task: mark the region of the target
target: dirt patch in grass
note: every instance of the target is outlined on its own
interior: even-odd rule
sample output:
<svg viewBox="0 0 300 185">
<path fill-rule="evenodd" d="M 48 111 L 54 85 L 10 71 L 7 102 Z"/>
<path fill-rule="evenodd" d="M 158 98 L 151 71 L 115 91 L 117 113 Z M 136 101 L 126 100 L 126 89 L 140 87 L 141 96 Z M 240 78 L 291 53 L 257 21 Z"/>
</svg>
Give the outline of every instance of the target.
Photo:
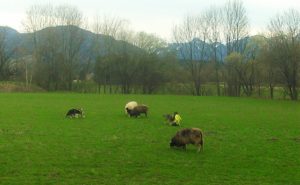
<svg viewBox="0 0 300 185">
<path fill-rule="evenodd" d="M 274 142 L 279 140 L 279 138 L 275 137 L 270 137 L 272 138 L 268 138 L 267 141 Z"/>
<path fill-rule="evenodd" d="M 300 137 L 293 137 L 295 138 L 292 138 L 290 139 L 296 142 L 300 142 Z"/>
</svg>

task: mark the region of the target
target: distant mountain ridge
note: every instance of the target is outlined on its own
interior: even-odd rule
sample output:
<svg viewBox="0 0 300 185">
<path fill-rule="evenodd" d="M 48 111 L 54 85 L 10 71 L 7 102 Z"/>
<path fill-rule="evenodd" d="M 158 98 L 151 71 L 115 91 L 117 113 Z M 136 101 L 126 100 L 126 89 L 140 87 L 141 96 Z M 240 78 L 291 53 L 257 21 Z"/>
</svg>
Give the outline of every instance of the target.
<svg viewBox="0 0 300 185">
<path fill-rule="evenodd" d="M 26 55 L 31 55 L 33 51 L 33 34 L 41 36 L 43 35 L 51 29 L 53 29 L 52 31 L 58 31 L 65 28 L 65 26 L 48 27 L 44 29 L 40 30 L 35 33 L 20 33 L 12 28 L 0 26 L 0 31 L 5 31 L 6 35 L 6 50 L 9 52 L 13 52 L 17 48 L 23 48 L 24 52 L 21 53 L 17 52 L 13 54 L 13 58 L 17 58 L 22 57 Z M 193 43 L 193 60 L 208 60 L 211 56 L 212 45 L 195 38 L 194 40 L 189 43 L 169 43 L 167 47 L 160 50 L 160 53 L 168 51 L 174 52 L 179 60 L 184 60 L 189 53 L 185 48 L 191 43 Z M 87 59 L 95 60 L 98 54 L 93 51 L 92 46 L 95 38 L 99 38 L 100 45 L 103 45 L 105 39 L 116 45 L 120 45 L 125 43 L 129 47 L 137 50 L 141 48 L 139 48 L 123 41 L 117 40 L 109 36 L 98 34 L 98 35 L 90 31 L 75 26 L 71 29 L 77 29 L 83 36 L 84 40 L 80 48 L 79 55 L 81 56 L 82 60 Z M 220 43 L 216 43 L 217 51 L 217 60 L 223 61 L 227 54 L 227 50 L 226 45 Z M 103 49 L 100 49 L 100 55 L 104 56 L 108 52 Z M 251 38 L 248 37 L 240 40 L 240 42 L 248 42 Z M 202 47 L 204 50 L 203 55 L 199 55 L 200 51 L 202 51 Z"/>
<path fill-rule="evenodd" d="M 192 60 L 200 61 L 209 61 L 212 57 L 213 54 L 214 56 L 214 49 L 212 48 L 216 48 L 216 59 L 219 61 L 224 61 L 224 60 L 227 55 L 227 48 L 225 44 L 219 42 L 217 43 L 210 43 L 204 42 L 199 39 L 196 38 L 191 41 L 186 43 L 170 43 L 168 46 L 169 50 L 170 50 L 176 53 L 178 59 L 181 60 L 188 60 L 192 58 Z M 245 48 L 246 48 L 247 44 L 253 39 L 251 38 L 256 38 L 256 36 L 251 36 L 253 37 L 245 37 L 237 42 Z M 191 55 L 190 50 L 192 50 L 192 54 Z"/>
<path fill-rule="evenodd" d="M 5 40 L 6 52 L 10 53 L 17 49 L 22 49 L 24 52 L 16 52 L 11 56 L 14 58 L 19 58 L 25 55 L 31 55 L 33 51 L 34 45 L 33 38 L 33 34 L 36 34 L 43 42 L 47 42 L 44 36 L 49 31 L 58 32 L 62 29 L 66 29 L 66 26 L 47 27 L 47 28 L 38 31 L 34 33 L 20 33 L 12 28 L 6 27 L 0 27 L 0 31 L 4 31 L 5 35 Z M 99 43 L 103 45 L 105 39 L 116 45 L 124 44 L 124 41 L 115 40 L 114 38 L 105 35 L 92 33 L 93 32 L 74 26 L 70 29 L 75 29 L 82 35 L 83 41 L 80 47 L 79 51 L 79 55 L 83 58 L 89 58 L 95 61 L 96 55 L 93 51 L 92 45 L 97 37 L 99 39 Z M 100 55 L 105 55 L 106 51 L 103 49 L 100 50 Z M 128 47 L 132 48 L 136 46 L 134 46 L 128 43 L 125 43 Z"/>
<path fill-rule="evenodd" d="M 167 46 L 170 50 L 175 52 L 178 59 L 181 60 L 189 59 L 192 57 L 193 60 L 201 60 L 206 61 L 210 59 L 211 58 L 212 50 L 213 45 L 211 44 L 206 43 L 198 39 L 194 39 L 194 40 L 188 43 L 172 43 Z M 227 54 L 227 49 L 225 45 L 221 43 L 216 43 L 216 48 L 217 60 L 223 60 L 224 58 Z M 192 56 L 190 56 L 190 45 L 192 46 L 192 50 L 193 50 Z"/>
</svg>

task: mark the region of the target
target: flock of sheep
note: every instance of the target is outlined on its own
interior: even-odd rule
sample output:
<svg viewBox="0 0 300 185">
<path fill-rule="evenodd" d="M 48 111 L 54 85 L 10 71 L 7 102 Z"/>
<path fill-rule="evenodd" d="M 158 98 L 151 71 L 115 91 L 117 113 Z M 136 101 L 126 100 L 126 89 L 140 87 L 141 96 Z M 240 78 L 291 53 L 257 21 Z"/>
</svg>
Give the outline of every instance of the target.
<svg viewBox="0 0 300 185">
<path fill-rule="evenodd" d="M 192 144 L 196 146 L 197 146 L 198 150 L 197 149 L 198 152 L 203 151 L 203 132 L 198 128 L 185 128 L 180 130 L 171 138 L 170 147 L 179 147 L 185 149 L 187 144 Z M 147 117 L 148 107 L 148 106 L 141 104 L 140 106 L 137 102 L 133 101 L 130 101 L 132 102 L 128 102 L 125 106 L 125 114 L 129 115 L 131 117 L 137 117 L 143 114 Z M 84 118 L 85 116 L 82 108 L 78 109 L 71 109 L 67 112 L 66 117 L 73 118 L 75 118 L 79 117 Z M 170 119 L 170 115 L 165 118 Z"/>
<path fill-rule="evenodd" d="M 201 130 L 197 128 L 187 128 L 179 130 L 171 139 L 170 146 L 171 147 L 181 147 L 186 150 L 186 145 L 189 144 L 193 144 L 197 146 L 198 148 L 198 152 L 202 150 L 203 150 L 203 134 Z M 127 114 L 131 117 L 136 117 L 140 115 L 141 114 L 145 114 L 146 117 L 147 115 L 148 107 L 145 105 L 140 105 L 136 102 L 134 101 L 130 101 L 132 102 L 128 102 L 125 106 L 125 114 Z M 168 114 L 166 117 L 168 121 L 170 121 L 174 118 Z"/>
</svg>

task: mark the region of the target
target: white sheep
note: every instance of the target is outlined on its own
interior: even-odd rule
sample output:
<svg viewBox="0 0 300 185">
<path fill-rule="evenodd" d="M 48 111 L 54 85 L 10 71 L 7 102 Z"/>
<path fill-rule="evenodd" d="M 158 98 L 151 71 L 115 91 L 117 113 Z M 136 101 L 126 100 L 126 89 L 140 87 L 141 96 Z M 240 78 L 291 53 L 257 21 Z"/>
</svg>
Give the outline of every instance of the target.
<svg viewBox="0 0 300 185">
<path fill-rule="evenodd" d="M 125 105 L 125 109 L 123 110 L 125 110 L 125 114 L 128 114 L 127 108 L 129 110 L 133 110 L 137 105 L 138 107 L 138 103 L 135 101 L 131 101 L 129 102 Z"/>
</svg>

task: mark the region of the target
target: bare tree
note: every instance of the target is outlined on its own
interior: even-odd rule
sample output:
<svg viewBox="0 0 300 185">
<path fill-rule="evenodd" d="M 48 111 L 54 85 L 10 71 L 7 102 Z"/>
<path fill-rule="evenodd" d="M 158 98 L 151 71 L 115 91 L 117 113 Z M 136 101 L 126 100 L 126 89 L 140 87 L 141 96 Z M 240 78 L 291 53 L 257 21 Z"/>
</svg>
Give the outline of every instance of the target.
<svg viewBox="0 0 300 185">
<path fill-rule="evenodd" d="M 277 15 L 276 17 L 271 20 L 269 26 L 268 26 L 271 37 L 270 48 L 272 52 L 272 58 L 275 63 L 278 67 L 281 76 L 286 85 L 286 88 L 291 99 L 296 101 L 298 98 L 298 93 L 297 89 L 298 83 L 297 81 L 299 77 L 299 72 L 300 52 L 299 54 L 300 46 L 300 42 L 299 38 L 300 30 L 300 14 L 297 10 L 291 9 L 285 12 L 281 15 Z"/>
<path fill-rule="evenodd" d="M 118 37 L 121 41 L 117 49 L 118 53 L 117 55 L 117 59 L 114 63 L 115 75 L 118 81 L 121 86 L 121 91 L 126 94 L 130 93 L 133 83 L 135 80 L 137 76 L 137 71 L 140 69 L 138 68 L 139 60 L 138 55 L 139 49 L 127 43 L 132 43 L 134 36 L 134 32 L 130 30 L 127 30 L 123 29 L 118 36 Z"/>
<path fill-rule="evenodd" d="M 23 20 L 23 25 L 26 31 L 32 35 L 33 51 L 33 56 L 37 62 L 35 63 L 34 68 L 34 78 L 37 84 L 49 90 L 53 80 L 53 76 L 58 76 L 51 71 L 51 65 L 53 68 L 53 63 L 54 63 L 53 59 L 54 53 L 51 54 L 52 57 L 45 57 L 49 54 L 54 51 L 48 48 L 52 45 L 47 43 L 48 47 L 46 47 L 45 41 L 55 42 L 56 38 L 53 34 L 49 29 L 44 31 L 42 35 L 39 31 L 51 26 L 54 26 L 54 19 L 53 21 L 54 13 L 54 7 L 49 4 L 38 4 L 30 7 L 26 12 L 26 17 L 24 21 Z M 56 47 L 51 46 L 55 49 Z"/>
<path fill-rule="evenodd" d="M 272 39 L 265 37 L 264 38 L 265 42 L 260 49 L 258 58 L 259 68 L 262 72 L 259 80 L 260 80 L 265 83 L 266 83 L 269 89 L 269 97 L 272 99 L 274 99 L 274 89 L 276 85 L 280 81 L 277 79 L 281 79 L 277 76 L 279 76 L 278 67 L 275 62 L 274 60 L 274 56 L 272 52 Z"/>
<path fill-rule="evenodd" d="M 235 52 L 242 53 L 245 48 L 246 43 L 241 41 L 241 39 L 246 37 L 247 35 L 248 37 L 248 19 L 246 15 L 246 11 L 244 7 L 243 2 L 239 0 L 229 0 L 225 5 L 223 13 L 224 21 L 223 19 L 224 27 L 225 39 L 227 48 L 227 52 L 228 56 L 231 52 Z"/>
<path fill-rule="evenodd" d="M 33 54 L 37 62 L 36 65 L 37 68 L 35 77 L 39 84 L 49 90 L 56 90 L 60 88 L 71 90 L 73 81 L 78 75 L 78 69 L 80 56 L 79 55 L 80 48 L 83 41 L 82 33 L 79 28 L 82 23 L 82 14 L 76 7 L 68 5 L 53 6 L 49 4 L 44 5 L 33 5 L 27 12 L 27 17 L 23 23 L 25 28 L 28 32 L 32 33 L 33 37 L 34 49 Z M 56 29 L 52 28 L 56 26 Z"/>
<path fill-rule="evenodd" d="M 225 77 L 227 85 L 227 95 L 232 96 L 240 96 L 241 86 L 241 79 L 240 79 L 242 72 L 242 64 L 243 56 L 239 53 L 233 52 L 225 58 L 225 67 L 226 73 Z"/>
<path fill-rule="evenodd" d="M 33 67 L 35 62 L 33 59 L 32 55 L 26 55 L 26 56 L 16 59 L 15 64 L 15 72 L 16 70 L 15 77 L 13 77 L 17 80 L 24 82 L 26 82 L 25 83 L 27 89 L 32 83 L 33 77 Z M 19 51 L 17 52 L 21 52 L 23 51 Z"/>
<path fill-rule="evenodd" d="M 37 50 L 38 46 L 38 42 L 39 40 L 37 36 L 37 33 L 38 31 L 48 27 L 54 25 L 53 17 L 54 15 L 54 8 L 51 4 L 47 4 L 41 5 L 43 4 L 38 4 L 30 7 L 26 12 L 26 17 L 24 21 L 22 23 L 25 29 L 28 33 L 32 33 L 33 35 L 34 50 Z"/>
<path fill-rule="evenodd" d="M 104 17 L 96 16 L 93 23 L 92 29 L 96 36 L 94 40 L 94 50 L 96 54 L 97 58 L 95 72 L 99 91 L 102 83 L 104 87 L 104 93 L 106 93 L 106 88 L 108 84 L 109 88 L 109 92 L 112 93 L 113 77 L 112 78 L 113 70 L 113 63 L 109 61 L 114 59 L 117 51 L 115 43 L 116 43 L 116 39 L 122 39 L 122 31 L 126 28 L 128 21 L 116 17 L 102 16 Z M 106 54 L 106 57 L 102 56 Z"/>
<path fill-rule="evenodd" d="M 243 60 L 243 53 L 246 47 L 247 40 L 245 39 L 248 34 L 248 19 L 246 15 L 246 11 L 243 4 L 241 0 L 229 0 L 225 5 L 223 11 L 223 19 L 224 39 L 226 44 L 227 54 L 227 65 L 225 65 L 226 75 L 227 73 L 227 92 L 229 96 L 240 96 L 240 89 L 241 85 L 239 76 L 243 75 L 243 74 L 236 76 L 236 72 L 238 74 L 240 73 L 241 65 L 240 65 Z M 230 74 L 235 76 L 229 77 Z"/>
<path fill-rule="evenodd" d="M 72 90 L 72 84 L 74 79 L 79 77 L 78 72 L 79 74 L 80 51 L 81 46 L 84 40 L 81 30 L 79 29 L 82 24 L 83 16 L 81 12 L 76 7 L 68 5 L 61 5 L 56 8 L 55 15 L 56 20 L 58 25 L 63 26 L 60 30 L 59 36 L 63 59 L 64 67 L 64 73 L 66 78 L 67 86 L 68 90 Z"/>
<path fill-rule="evenodd" d="M 7 31 L 6 28 L 0 28 L 0 80 L 8 80 L 13 73 L 12 66 L 11 57 L 14 51 L 9 51 L 7 47 L 6 34 L 7 34 L 6 31 Z"/>
<path fill-rule="evenodd" d="M 161 48 L 165 47 L 166 45 L 165 41 L 153 34 L 148 34 L 144 32 L 138 32 L 134 37 L 133 44 L 142 50 L 136 57 L 139 59 L 139 63 L 138 67 L 139 69 L 137 75 L 139 76 L 137 80 L 137 84 L 138 82 L 142 87 L 142 93 L 146 94 L 150 94 L 154 92 L 163 81 L 163 71 L 162 73 L 164 62 L 160 61 L 158 56 Z"/>
<path fill-rule="evenodd" d="M 209 31 L 209 35 L 208 37 L 211 48 L 210 50 L 211 52 L 210 54 L 211 60 L 214 66 L 215 74 L 215 78 L 217 91 L 217 95 L 220 96 L 221 95 L 220 84 L 220 70 L 224 57 L 222 52 L 222 48 L 218 48 L 221 44 L 222 21 L 222 18 L 221 9 L 217 7 L 211 7 L 205 14 L 205 18 L 207 19 Z"/>
<path fill-rule="evenodd" d="M 142 49 L 148 53 L 149 54 L 156 54 L 160 48 L 166 47 L 166 43 L 164 40 L 153 34 L 148 34 L 144 32 L 139 32 L 134 36 L 133 45 L 134 45 Z"/>
<path fill-rule="evenodd" d="M 207 56 L 206 49 L 206 45 L 208 37 L 208 23 L 204 16 L 200 15 L 201 16 L 186 16 L 182 24 L 175 26 L 173 32 L 173 36 L 178 46 L 177 50 L 178 49 L 180 53 L 180 56 L 188 70 L 192 81 L 194 86 L 194 91 L 196 95 L 201 95 L 201 90 L 202 78 L 201 78 L 204 62 Z"/>
<path fill-rule="evenodd" d="M 109 74 L 107 70 L 108 68 L 107 64 L 108 65 L 110 61 L 109 60 L 109 56 L 98 56 L 96 59 L 95 63 L 94 72 L 94 81 L 97 83 L 98 87 L 98 93 L 102 92 L 101 91 L 101 87 L 102 85 L 104 86 L 103 91 L 104 89 L 104 93 L 106 93 L 106 85 L 109 80 L 111 76 L 111 74 Z"/>
<path fill-rule="evenodd" d="M 255 86 L 258 86 L 259 90 L 259 96 L 260 94 L 260 84 L 262 80 L 261 79 L 260 69 L 263 65 L 259 65 L 259 59 L 260 51 L 262 51 L 266 44 L 266 41 L 264 37 L 258 36 L 252 36 L 247 43 L 243 54 L 243 62 L 241 66 L 242 72 L 240 75 L 241 83 L 241 85 L 243 89 L 243 91 L 247 96 L 251 96 L 255 90 Z"/>
<path fill-rule="evenodd" d="M 226 77 L 228 88 L 227 87 L 228 95 L 233 96 L 240 96 L 243 92 L 247 96 L 252 96 L 257 84 L 259 86 L 261 81 L 257 78 L 262 78 L 259 75 L 259 69 L 258 59 L 260 52 L 262 49 L 264 44 L 264 40 L 260 37 L 256 36 L 251 38 L 246 45 L 243 54 L 235 52 L 232 53 L 226 57 L 225 65 L 227 72 L 227 77 Z"/>
</svg>

